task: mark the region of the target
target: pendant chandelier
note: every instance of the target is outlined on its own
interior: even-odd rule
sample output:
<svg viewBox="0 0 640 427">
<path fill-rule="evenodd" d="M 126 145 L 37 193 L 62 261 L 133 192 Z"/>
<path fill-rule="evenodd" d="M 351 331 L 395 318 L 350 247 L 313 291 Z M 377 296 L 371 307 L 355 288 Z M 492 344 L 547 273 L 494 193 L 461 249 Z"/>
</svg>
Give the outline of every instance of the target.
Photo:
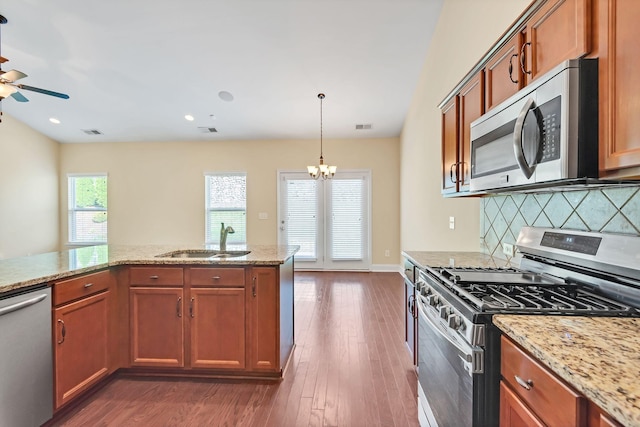
<svg viewBox="0 0 640 427">
<path fill-rule="evenodd" d="M 320 100 L 320 157 L 318 166 L 307 166 L 308 172 L 312 178 L 317 179 L 321 177 L 324 179 L 331 179 L 335 175 L 337 168 L 336 166 L 330 166 L 324 164 L 323 154 L 322 123 L 322 100 L 326 97 L 322 92 L 317 96 Z"/>
</svg>

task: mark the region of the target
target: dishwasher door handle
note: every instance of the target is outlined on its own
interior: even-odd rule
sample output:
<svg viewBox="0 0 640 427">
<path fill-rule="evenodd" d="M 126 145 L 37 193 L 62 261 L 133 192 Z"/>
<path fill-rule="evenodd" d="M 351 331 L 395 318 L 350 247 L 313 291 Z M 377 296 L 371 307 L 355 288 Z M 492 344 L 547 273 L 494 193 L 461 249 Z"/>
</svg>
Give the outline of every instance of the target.
<svg viewBox="0 0 640 427">
<path fill-rule="evenodd" d="M 38 303 L 44 300 L 48 296 L 45 294 L 40 295 L 18 303 L 10 305 L 6 307 L 0 308 L 0 316 L 5 315 L 10 313 L 27 307 Z"/>
</svg>

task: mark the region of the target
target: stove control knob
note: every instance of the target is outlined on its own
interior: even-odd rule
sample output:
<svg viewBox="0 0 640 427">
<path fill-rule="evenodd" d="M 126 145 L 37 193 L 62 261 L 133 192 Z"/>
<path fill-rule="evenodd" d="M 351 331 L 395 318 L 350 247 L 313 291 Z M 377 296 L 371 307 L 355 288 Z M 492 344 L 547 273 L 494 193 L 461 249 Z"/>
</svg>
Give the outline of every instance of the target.
<svg viewBox="0 0 640 427">
<path fill-rule="evenodd" d="M 439 303 L 439 297 L 440 296 L 436 295 L 431 294 L 433 295 L 428 295 L 426 299 L 427 299 L 427 301 L 430 306 L 437 307 Z"/>
<path fill-rule="evenodd" d="M 448 316 L 450 312 L 450 310 L 448 306 L 443 306 L 439 308 L 439 314 L 442 319 L 447 319 Z"/>
<path fill-rule="evenodd" d="M 461 323 L 459 316 L 455 314 L 451 314 L 448 318 L 448 326 L 453 329 L 457 329 L 460 327 Z"/>
</svg>

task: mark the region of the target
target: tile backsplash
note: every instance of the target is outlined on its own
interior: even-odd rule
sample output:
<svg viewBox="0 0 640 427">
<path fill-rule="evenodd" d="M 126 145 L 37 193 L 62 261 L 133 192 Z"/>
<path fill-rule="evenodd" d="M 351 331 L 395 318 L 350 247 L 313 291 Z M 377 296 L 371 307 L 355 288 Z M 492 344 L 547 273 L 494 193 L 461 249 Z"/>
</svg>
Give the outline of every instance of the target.
<svg viewBox="0 0 640 427">
<path fill-rule="evenodd" d="M 531 226 L 640 235 L 640 185 L 637 186 L 601 188 L 596 189 L 531 193 L 518 193 L 487 196 L 481 199 L 480 220 L 480 240 L 482 251 L 499 259 L 510 259 L 502 251 L 502 242 L 515 244 L 520 230 L 524 226 Z"/>
</svg>

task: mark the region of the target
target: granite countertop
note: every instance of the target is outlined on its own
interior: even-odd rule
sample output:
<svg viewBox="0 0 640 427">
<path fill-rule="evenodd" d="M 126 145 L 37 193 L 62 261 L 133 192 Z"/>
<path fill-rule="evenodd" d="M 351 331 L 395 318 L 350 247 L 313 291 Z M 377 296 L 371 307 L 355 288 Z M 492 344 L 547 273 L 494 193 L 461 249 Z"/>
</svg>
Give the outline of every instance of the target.
<svg viewBox="0 0 640 427">
<path fill-rule="evenodd" d="M 444 267 L 448 266 L 465 267 L 506 267 L 517 266 L 517 263 L 495 258 L 480 252 L 454 252 L 424 251 L 403 251 L 402 255 L 419 267 L 423 268 L 427 266 L 432 267 Z"/>
<path fill-rule="evenodd" d="M 240 246 L 228 246 L 228 250 L 247 250 L 252 251 L 247 255 L 229 258 L 182 258 L 158 257 L 158 255 L 180 250 L 217 249 L 217 247 L 201 245 L 100 245 L 4 260 L 0 260 L 0 293 L 34 285 L 51 282 L 75 275 L 90 272 L 117 265 L 151 264 L 166 265 L 188 264 L 193 265 L 281 265 L 290 258 L 299 250 L 299 246 L 258 245 Z"/>
<path fill-rule="evenodd" d="M 590 317 L 506 315 L 495 315 L 493 321 L 501 330 L 559 376 L 621 423 L 628 426 L 640 426 L 640 318 L 612 318 Z"/>
</svg>

